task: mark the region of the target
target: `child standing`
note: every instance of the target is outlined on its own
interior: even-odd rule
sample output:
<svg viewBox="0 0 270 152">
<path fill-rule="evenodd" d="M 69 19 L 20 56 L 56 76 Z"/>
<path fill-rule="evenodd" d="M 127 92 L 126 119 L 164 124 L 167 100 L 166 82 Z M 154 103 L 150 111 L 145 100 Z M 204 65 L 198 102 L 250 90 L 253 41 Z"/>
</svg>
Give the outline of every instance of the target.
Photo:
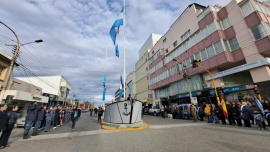
<svg viewBox="0 0 270 152">
<path fill-rule="evenodd" d="M 254 121 L 255 119 L 257 126 L 258 124 L 258 129 L 260 130 L 264 130 L 262 122 L 263 120 L 263 118 L 259 111 L 255 110 L 257 111 L 254 111 Z"/>
</svg>

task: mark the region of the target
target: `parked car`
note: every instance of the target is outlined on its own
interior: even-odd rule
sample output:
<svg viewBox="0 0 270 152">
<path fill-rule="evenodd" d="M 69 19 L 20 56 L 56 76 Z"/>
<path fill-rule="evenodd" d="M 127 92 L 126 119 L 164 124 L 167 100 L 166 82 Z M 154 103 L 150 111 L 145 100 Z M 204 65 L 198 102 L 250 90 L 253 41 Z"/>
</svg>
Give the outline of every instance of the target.
<svg viewBox="0 0 270 152">
<path fill-rule="evenodd" d="M 87 109 L 82 109 L 82 113 L 90 112 L 89 111 L 89 109 L 85 108 Z"/>
<path fill-rule="evenodd" d="M 16 127 L 17 125 L 18 129 L 20 127 L 24 127 L 25 123 L 25 119 L 26 120 L 24 116 L 23 118 L 21 118 L 17 119 Z"/>
<path fill-rule="evenodd" d="M 157 116 L 161 114 L 161 111 L 159 107 L 157 106 L 153 106 L 153 107 L 149 109 L 148 114 L 151 115 Z"/>
<path fill-rule="evenodd" d="M 191 116 L 192 118 L 192 116 L 189 109 L 191 104 L 181 104 L 177 106 L 179 107 L 181 114 L 180 112 L 180 117 L 183 119 L 189 119 Z"/>
</svg>

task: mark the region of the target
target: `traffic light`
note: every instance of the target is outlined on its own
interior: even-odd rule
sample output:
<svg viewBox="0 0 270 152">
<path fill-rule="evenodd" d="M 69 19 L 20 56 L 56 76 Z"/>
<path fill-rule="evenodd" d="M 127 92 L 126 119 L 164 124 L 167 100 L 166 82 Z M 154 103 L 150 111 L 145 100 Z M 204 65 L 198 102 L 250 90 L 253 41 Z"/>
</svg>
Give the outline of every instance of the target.
<svg viewBox="0 0 270 152">
<path fill-rule="evenodd" d="M 259 94 L 259 90 L 258 87 L 254 87 L 253 89 L 256 94 Z"/>
<path fill-rule="evenodd" d="M 193 60 L 192 64 L 192 68 L 198 67 L 198 65 L 197 64 L 202 61 L 200 60 L 195 59 L 197 60 Z"/>
</svg>

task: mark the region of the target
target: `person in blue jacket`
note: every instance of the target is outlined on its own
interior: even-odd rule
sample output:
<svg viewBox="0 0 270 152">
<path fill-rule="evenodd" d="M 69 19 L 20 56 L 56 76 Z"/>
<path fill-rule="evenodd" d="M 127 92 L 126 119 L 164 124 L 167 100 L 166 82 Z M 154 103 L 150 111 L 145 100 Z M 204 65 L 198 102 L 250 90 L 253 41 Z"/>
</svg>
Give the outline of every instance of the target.
<svg viewBox="0 0 270 152">
<path fill-rule="evenodd" d="M 41 124 L 43 120 L 45 111 L 44 112 L 43 105 L 40 103 L 37 107 L 37 118 L 34 129 L 33 128 L 33 132 L 32 136 L 36 136 L 39 135 L 37 132 L 40 127 Z"/>
<path fill-rule="evenodd" d="M 45 132 L 48 132 L 50 129 L 54 115 L 54 111 L 52 107 L 49 107 L 47 111 L 46 112 L 46 119 Z"/>
</svg>

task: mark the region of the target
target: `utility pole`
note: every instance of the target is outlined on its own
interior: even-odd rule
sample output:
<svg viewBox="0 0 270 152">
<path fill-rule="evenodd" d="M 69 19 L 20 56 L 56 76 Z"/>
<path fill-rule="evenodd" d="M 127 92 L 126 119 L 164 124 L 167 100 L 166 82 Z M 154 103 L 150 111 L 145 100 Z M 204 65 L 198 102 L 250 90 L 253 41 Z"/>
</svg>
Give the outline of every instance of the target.
<svg viewBox="0 0 270 152">
<path fill-rule="evenodd" d="M 11 61 L 10 66 L 8 69 L 5 79 L 7 78 L 7 79 L 4 83 L 4 87 L 6 91 L 8 88 L 8 86 L 10 79 L 12 71 L 13 71 L 16 60 L 17 57 L 19 52 L 20 46 L 21 45 L 19 41 L 19 39 L 17 35 L 11 28 L 1 21 L 0 22 L 2 24 L 10 30 L 15 36 L 17 41 L 17 45 L 15 47 L 14 56 L 13 56 Z"/>
</svg>

